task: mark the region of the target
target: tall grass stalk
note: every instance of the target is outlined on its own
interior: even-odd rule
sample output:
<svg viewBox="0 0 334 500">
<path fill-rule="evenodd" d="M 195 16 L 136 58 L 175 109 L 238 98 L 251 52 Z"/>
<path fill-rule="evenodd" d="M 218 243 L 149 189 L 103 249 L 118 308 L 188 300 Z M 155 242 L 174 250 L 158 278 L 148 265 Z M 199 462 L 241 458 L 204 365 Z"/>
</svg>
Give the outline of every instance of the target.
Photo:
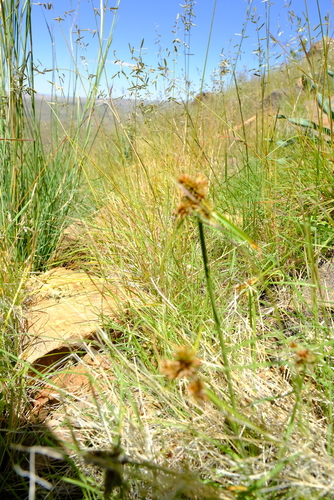
<svg viewBox="0 0 334 500">
<path fill-rule="evenodd" d="M 232 382 L 229 363 L 227 353 L 226 347 L 223 335 L 216 305 L 214 292 L 210 275 L 210 271 L 204 233 L 203 223 L 199 219 L 198 224 L 202 255 L 206 279 L 206 283 L 212 310 L 215 326 L 219 341 L 221 350 L 222 357 L 224 364 L 224 368 L 226 376 L 231 403 L 234 410 L 236 409 L 235 397 Z"/>
</svg>

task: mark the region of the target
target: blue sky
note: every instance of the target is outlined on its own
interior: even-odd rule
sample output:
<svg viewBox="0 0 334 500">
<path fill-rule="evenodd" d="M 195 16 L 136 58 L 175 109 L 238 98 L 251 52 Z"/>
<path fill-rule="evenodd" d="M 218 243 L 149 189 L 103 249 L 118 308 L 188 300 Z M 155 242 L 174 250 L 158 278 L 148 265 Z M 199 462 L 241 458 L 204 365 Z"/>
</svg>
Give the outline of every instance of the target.
<svg viewBox="0 0 334 500">
<path fill-rule="evenodd" d="M 135 81 L 131 73 L 140 58 L 148 71 L 149 79 L 142 73 L 143 80 L 135 80 L 146 87 L 143 94 L 149 91 L 152 97 L 164 94 L 174 80 L 177 89 L 185 89 L 188 81 L 190 91 L 197 93 L 204 79 L 207 88 L 219 80 L 219 68 L 224 67 L 224 59 L 232 66 L 238 53 L 238 71 L 251 70 L 259 67 L 259 57 L 257 51 L 260 42 L 263 48 L 264 63 L 269 52 L 271 56 L 271 64 L 279 64 L 284 61 L 284 53 L 297 46 L 298 37 L 319 39 L 321 35 L 320 25 L 332 35 L 332 19 L 333 4 L 332 0 L 319 0 L 320 18 L 317 0 L 277 0 L 271 3 L 266 0 L 197 0 L 192 9 L 194 15 L 189 17 L 185 5 L 178 0 L 103 0 L 55 0 L 50 9 L 36 2 L 32 2 L 34 41 L 34 60 L 40 70 L 58 67 L 58 72 L 36 75 L 35 88 L 39 93 L 50 94 L 52 86 L 67 95 L 73 94 L 74 74 L 81 74 L 77 84 L 76 93 L 84 96 L 89 84 L 89 75 L 95 74 L 99 48 L 99 36 L 101 17 L 100 3 L 108 6 L 103 15 L 105 32 L 103 42 L 104 46 L 111 31 L 113 36 L 105 71 L 101 79 L 101 91 L 109 94 L 111 88 L 114 97 L 131 95 L 129 89 Z M 267 43 L 265 35 L 269 32 L 280 44 Z M 167 62 L 168 71 L 155 69 L 165 66 L 164 58 Z M 192 22 L 186 31 L 185 20 Z M 204 73 L 206 54 L 207 62 Z M 222 79 L 228 81 L 228 76 Z M 120 74 L 121 69 L 125 75 Z"/>
</svg>

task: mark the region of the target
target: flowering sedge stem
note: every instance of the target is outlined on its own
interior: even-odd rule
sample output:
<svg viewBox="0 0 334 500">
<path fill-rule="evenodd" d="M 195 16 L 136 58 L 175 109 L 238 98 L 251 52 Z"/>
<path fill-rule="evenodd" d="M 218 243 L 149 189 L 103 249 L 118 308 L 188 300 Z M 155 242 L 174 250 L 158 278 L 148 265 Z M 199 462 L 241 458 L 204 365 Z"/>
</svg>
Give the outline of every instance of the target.
<svg viewBox="0 0 334 500">
<path fill-rule="evenodd" d="M 216 329 L 220 343 L 222 356 L 226 375 L 231 402 L 233 409 L 236 409 L 234 392 L 231 379 L 230 370 L 225 344 L 222 332 L 213 292 L 207 253 L 205 241 L 204 231 L 203 224 L 199 219 L 198 221 L 199 233 L 203 260 L 205 272 L 206 282 L 208 292 L 213 313 L 214 320 Z"/>
</svg>

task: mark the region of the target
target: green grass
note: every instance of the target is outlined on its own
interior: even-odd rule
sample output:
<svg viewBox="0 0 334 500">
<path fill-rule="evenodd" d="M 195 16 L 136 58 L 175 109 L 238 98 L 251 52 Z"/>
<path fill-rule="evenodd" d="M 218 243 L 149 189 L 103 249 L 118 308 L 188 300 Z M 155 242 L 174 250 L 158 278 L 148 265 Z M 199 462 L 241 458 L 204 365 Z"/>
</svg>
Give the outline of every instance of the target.
<svg viewBox="0 0 334 500">
<path fill-rule="evenodd" d="M 200 101 L 170 105 L 138 106 L 130 119 L 115 120 L 113 128 L 95 120 L 94 103 L 112 35 L 100 57 L 100 65 L 84 108 L 78 106 L 70 121 L 61 119 L 61 108 L 54 108 L 48 137 L 35 111 L 29 3 L 6 2 L 0 27 L 2 84 L 1 137 L 12 140 L 0 141 L 1 171 L 0 249 L 1 391 L 0 466 L 3 491 L 11 498 L 101 498 L 177 498 L 280 499 L 333 498 L 333 322 L 332 313 L 318 304 L 316 292 L 310 305 L 301 294 L 309 276 L 316 289 L 319 285 L 318 263 L 333 256 L 334 214 L 332 147 L 322 133 L 315 138 L 288 120 L 277 120 L 277 111 L 259 104 L 271 91 L 284 86 L 287 94 L 278 112 L 290 118 L 308 118 L 304 103 L 315 98 L 312 91 L 295 86 L 298 79 L 307 72 L 318 82 L 316 61 L 295 60 L 252 79 L 240 76 L 220 92 Z M 29 279 L 57 266 L 86 271 L 91 280 L 103 279 L 110 296 L 114 285 L 128 289 L 136 298 L 121 304 L 115 318 L 103 316 L 103 327 L 81 353 L 73 353 L 58 372 L 88 368 L 82 354 L 105 363 L 89 366 L 89 384 L 93 395 L 88 403 L 63 386 L 59 403 L 48 411 L 65 414 L 69 443 L 65 450 L 48 429 L 48 421 L 34 421 L 34 398 L 39 387 L 50 382 L 50 374 L 42 373 L 32 379 L 28 364 L 21 359 L 30 291 Z M 176 213 L 182 196 L 177 183 L 180 174 L 208 178 L 210 207 L 193 212 L 181 222 Z M 22 477 L 15 465 L 55 485 L 51 491 Z M 190 370 L 177 377 L 178 362 Z M 180 348 L 186 349 L 191 360 L 180 358 Z M 332 68 L 329 53 L 321 67 Z M 294 144 L 281 146 L 291 135 L 296 138 Z M 328 97 L 329 81 L 319 86 Z M 50 456 L 46 464 L 31 457 Z M 24 35 L 21 40 L 14 37 L 19 28 Z M 71 238 L 61 237 L 69 226 Z M 32 98 L 24 105 L 27 93 Z"/>
</svg>

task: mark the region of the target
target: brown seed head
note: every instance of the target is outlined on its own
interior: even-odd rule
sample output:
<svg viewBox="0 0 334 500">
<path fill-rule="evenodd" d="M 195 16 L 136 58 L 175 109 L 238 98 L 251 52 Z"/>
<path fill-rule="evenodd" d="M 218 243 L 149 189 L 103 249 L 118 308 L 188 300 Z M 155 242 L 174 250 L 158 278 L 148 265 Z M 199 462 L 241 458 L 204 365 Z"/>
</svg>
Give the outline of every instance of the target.
<svg viewBox="0 0 334 500">
<path fill-rule="evenodd" d="M 197 376 L 193 381 L 189 383 L 188 388 L 189 393 L 197 400 L 199 401 L 203 401 L 207 399 L 207 396 L 205 390 L 205 386 L 201 379 L 200 380 Z"/>
<path fill-rule="evenodd" d="M 161 366 L 161 372 L 169 378 L 173 380 L 173 379 L 180 378 L 184 377 L 188 379 L 193 380 L 197 373 L 198 368 L 200 364 L 200 360 L 195 357 L 195 352 L 190 348 L 186 346 L 180 346 L 177 350 L 173 360 L 164 360 Z"/>
<path fill-rule="evenodd" d="M 307 348 L 300 346 L 294 341 L 290 342 L 290 346 L 295 352 L 295 362 L 297 366 L 301 366 L 315 363 L 317 359 L 315 354 Z"/>
<path fill-rule="evenodd" d="M 178 181 L 181 186 L 184 190 L 184 195 L 189 197 L 189 192 L 193 197 L 193 198 L 199 202 L 203 200 L 207 196 L 208 188 L 208 181 L 201 173 L 196 179 L 186 174 L 180 174 Z"/>
<path fill-rule="evenodd" d="M 312 364 L 316 362 L 316 357 L 309 349 L 305 348 L 301 348 L 296 351 L 296 363 L 297 365 L 301 365 Z"/>
<path fill-rule="evenodd" d="M 178 182 L 182 195 L 181 201 L 176 211 L 177 215 L 182 218 L 192 214 L 193 212 L 197 212 L 208 219 L 212 211 L 212 206 L 206 199 L 208 188 L 208 180 L 201 174 L 196 178 L 190 176 L 186 174 L 181 174 L 179 177 Z"/>
</svg>

